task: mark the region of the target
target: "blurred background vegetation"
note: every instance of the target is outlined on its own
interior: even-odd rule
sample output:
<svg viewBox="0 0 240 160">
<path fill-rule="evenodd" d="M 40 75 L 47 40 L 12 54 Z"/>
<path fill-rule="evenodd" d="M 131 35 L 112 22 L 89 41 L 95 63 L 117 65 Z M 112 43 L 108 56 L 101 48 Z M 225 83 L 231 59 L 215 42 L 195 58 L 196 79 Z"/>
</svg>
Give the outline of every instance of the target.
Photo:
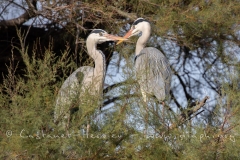
<svg viewBox="0 0 240 160">
<path fill-rule="evenodd" d="M 98 0 L 88 0 L 84 1 L 68 0 L 49 1 L 39 0 L 2 0 L 0 7 L 0 70 L 1 74 L 0 83 L 0 127 L 0 159 L 145 159 L 240 159 L 239 118 L 240 98 L 239 88 L 240 58 L 240 2 L 236 0 L 158 0 L 118 0 L 114 1 Z M 106 55 L 107 65 L 107 74 L 104 91 L 103 110 L 101 114 L 95 110 L 95 100 L 86 95 L 87 103 L 81 103 L 80 110 L 72 118 L 72 126 L 70 134 L 60 133 L 53 122 L 53 112 L 57 93 L 65 79 L 77 68 L 84 65 L 94 66 L 93 61 L 86 53 L 85 40 L 92 29 L 101 28 L 112 34 L 123 36 L 134 20 L 139 17 L 145 18 L 152 23 L 152 37 L 147 45 L 155 47 L 164 53 L 169 60 L 174 74 L 172 81 L 170 106 L 172 111 L 165 110 L 153 100 L 149 104 L 149 117 L 147 122 L 144 116 L 146 112 L 138 86 L 134 79 L 133 66 L 134 51 L 136 39 L 132 39 L 127 43 L 116 46 L 110 41 L 97 46 Z M 199 111 L 187 117 L 192 103 L 203 100 L 205 96 L 210 97 Z M 90 133 L 86 135 L 86 114 L 94 113 L 91 117 L 91 126 Z M 148 122 L 149 134 L 143 134 L 143 128 Z M 182 122 L 179 118 L 185 118 Z"/>
</svg>

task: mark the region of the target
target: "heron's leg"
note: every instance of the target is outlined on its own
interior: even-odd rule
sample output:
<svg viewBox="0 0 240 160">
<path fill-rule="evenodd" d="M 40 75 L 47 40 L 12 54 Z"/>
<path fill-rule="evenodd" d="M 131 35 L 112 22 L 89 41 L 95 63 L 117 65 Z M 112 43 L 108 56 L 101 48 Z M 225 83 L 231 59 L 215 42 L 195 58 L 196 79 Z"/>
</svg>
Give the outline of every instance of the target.
<svg viewBox="0 0 240 160">
<path fill-rule="evenodd" d="M 66 134 L 69 134 L 69 130 L 70 120 L 70 113 L 67 113 L 66 117 L 67 121 L 66 126 Z"/>
<path fill-rule="evenodd" d="M 91 127 L 90 124 L 91 115 L 87 115 L 86 118 L 87 122 L 86 127 L 86 134 L 89 135 L 90 127 Z"/>
<path fill-rule="evenodd" d="M 145 107 L 145 112 L 146 110 L 145 116 L 144 114 L 145 124 L 144 135 L 147 135 L 148 131 L 148 125 L 149 121 L 148 123 L 149 118 L 148 113 L 148 109 L 149 108 Z"/>
<path fill-rule="evenodd" d="M 86 132 L 88 136 L 90 128 L 90 123 L 88 121 L 87 125 L 87 129 Z"/>
<path fill-rule="evenodd" d="M 67 135 L 68 133 L 69 126 L 70 120 L 70 113 L 66 112 L 65 113 L 61 113 L 61 115 L 56 118 L 58 120 L 55 120 L 55 124 L 59 126 L 58 127 L 59 131 L 64 131 Z"/>
<path fill-rule="evenodd" d="M 86 117 L 87 124 L 86 125 L 86 134 L 89 135 L 89 131 L 91 126 L 90 125 L 90 117 L 92 116 L 88 115 Z"/>
<path fill-rule="evenodd" d="M 91 111 L 90 114 L 88 112 L 86 116 L 87 121 L 86 130 L 87 135 L 88 135 L 91 127 L 91 123 L 90 125 L 92 119 L 94 119 L 94 115 L 91 115 Z M 97 104 L 93 101 L 95 100 L 89 100 L 88 98 L 87 103 L 92 107 L 95 105 Z"/>
<path fill-rule="evenodd" d="M 141 92 L 143 97 L 144 102 L 147 103 L 147 96 L 145 91 L 141 88 Z"/>
<path fill-rule="evenodd" d="M 146 110 L 145 116 L 144 114 L 145 124 L 144 134 L 145 136 L 148 132 L 148 118 L 149 120 L 148 114 L 148 110 L 147 99 L 147 95 L 145 91 L 141 88 L 141 92 L 143 97 L 145 112 Z"/>
<path fill-rule="evenodd" d="M 163 119 L 162 119 L 164 124 L 165 120 L 165 102 L 163 101 L 161 102 L 163 107 L 162 108 L 162 115 Z"/>
</svg>

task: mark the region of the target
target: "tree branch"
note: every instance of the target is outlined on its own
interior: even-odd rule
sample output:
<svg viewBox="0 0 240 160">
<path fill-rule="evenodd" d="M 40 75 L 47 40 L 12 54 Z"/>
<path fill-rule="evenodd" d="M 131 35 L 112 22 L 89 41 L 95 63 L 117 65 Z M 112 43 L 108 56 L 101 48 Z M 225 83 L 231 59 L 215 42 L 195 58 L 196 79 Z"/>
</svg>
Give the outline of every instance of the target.
<svg viewBox="0 0 240 160">
<path fill-rule="evenodd" d="M 13 26 L 22 24 L 29 20 L 31 18 L 35 16 L 36 16 L 36 12 L 37 6 L 36 7 L 37 1 L 35 0 L 33 0 L 31 4 L 29 1 L 26 1 L 30 9 L 26 9 L 26 11 L 21 15 L 19 17 L 8 20 L 4 20 L 0 21 L 0 26 Z"/>
<path fill-rule="evenodd" d="M 137 83 L 135 80 L 131 81 L 128 80 L 114 84 L 110 85 L 103 90 L 103 92 L 104 94 L 115 88 L 119 87 L 120 86 L 129 84 L 133 84 Z"/>
<path fill-rule="evenodd" d="M 178 120 L 178 122 L 173 124 L 168 128 L 171 129 L 172 129 L 177 127 L 181 125 L 192 118 L 191 115 L 197 112 L 200 108 L 204 106 L 206 102 L 209 98 L 207 95 L 200 103 L 196 102 L 198 103 L 192 103 L 190 107 L 191 108 L 186 111 L 188 112 L 182 113 L 180 114 Z"/>
<path fill-rule="evenodd" d="M 30 12 L 26 12 L 24 13 L 20 16 L 17 18 L 12 19 L 8 20 L 4 20 L 0 21 L 0 26 L 12 26 L 19 25 L 26 22 L 28 20 L 32 17 L 29 13 Z"/>
<path fill-rule="evenodd" d="M 104 98 L 108 100 L 106 100 L 104 101 L 103 106 L 103 107 L 118 100 L 122 100 L 124 98 L 129 98 L 142 96 L 139 94 L 127 94 L 129 95 L 124 95 L 116 96 L 111 98 L 107 97 Z"/>
<path fill-rule="evenodd" d="M 173 90 L 170 90 L 170 94 L 173 100 L 177 106 L 180 110 L 181 111 L 183 111 L 183 108 L 179 103 L 175 97 L 172 91 Z"/>
<path fill-rule="evenodd" d="M 116 12 L 120 15 L 124 17 L 129 18 L 131 20 L 135 20 L 137 17 L 138 16 L 134 13 L 128 13 L 121 10 L 115 7 L 111 6 L 109 6 L 110 9 Z"/>
</svg>

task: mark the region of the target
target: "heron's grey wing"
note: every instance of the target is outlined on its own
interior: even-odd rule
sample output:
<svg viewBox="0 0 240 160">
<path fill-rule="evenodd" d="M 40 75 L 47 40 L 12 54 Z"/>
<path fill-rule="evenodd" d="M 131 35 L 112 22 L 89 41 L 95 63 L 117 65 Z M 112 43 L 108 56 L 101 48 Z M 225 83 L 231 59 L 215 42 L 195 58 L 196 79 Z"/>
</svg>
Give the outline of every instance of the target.
<svg viewBox="0 0 240 160">
<path fill-rule="evenodd" d="M 74 71 L 64 82 L 59 91 L 57 96 L 55 108 L 54 113 L 54 121 L 56 122 L 59 118 L 60 116 L 64 118 L 64 119 L 68 119 L 70 115 L 69 109 L 71 108 L 71 105 L 75 99 L 76 101 L 80 92 L 81 92 L 83 83 L 86 78 L 93 74 L 93 68 L 88 66 L 83 66 Z"/>
<path fill-rule="evenodd" d="M 164 100 L 169 95 L 171 79 L 172 72 L 171 71 L 170 65 L 168 61 L 164 55 L 158 50 L 152 47 L 148 47 L 143 49 L 140 53 L 141 55 L 137 57 L 137 58 L 135 62 L 136 71 L 139 83 L 141 87 L 146 93 L 155 95 L 160 101 Z"/>
</svg>

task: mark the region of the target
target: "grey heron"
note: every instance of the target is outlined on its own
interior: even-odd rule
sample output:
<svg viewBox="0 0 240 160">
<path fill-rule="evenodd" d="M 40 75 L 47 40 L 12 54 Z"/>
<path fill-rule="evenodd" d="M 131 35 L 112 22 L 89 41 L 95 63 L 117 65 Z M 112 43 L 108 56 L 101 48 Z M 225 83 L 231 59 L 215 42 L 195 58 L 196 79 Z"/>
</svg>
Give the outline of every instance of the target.
<svg viewBox="0 0 240 160">
<path fill-rule="evenodd" d="M 151 27 L 150 23 L 146 20 L 142 18 L 137 18 L 134 22 L 131 27 L 131 28 L 126 34 L 123 38 L 127 38 L 138 35 L 140 33 L 142 34 L 141 35 L 138 39 L 136 45 L 135 52 L 135 56 L 134 63 L 138 82 L 140 86 L 141 91 L 143 98 L 144 101 L 147 102 L 147 95 L 153 95 L 157 98 L 160 103 L 161 101 L 163 105 L 165 100 L 169 97 L 170 87 L 171 80 L 172 74 L 169 62 L 163 54 L 162 52 L 161 52 L 157 49 L 153 47 L 148 47 L 144 48 L 146 44 L 150 37 L 151 31 Z M 123 41 L 120 41 L 116 44 L 119 44 Z"/>
<path fill-rule="evenodd" d="M 147 106 L 146 106 L 149 95 L 157 97 L 158 102 L 162 103 L 163 106 L 165 106 L 165 102 L 170 96 L 170 90 L 171 80 L 172 74 L 169 62 L 163 54 L 157 49 L 153 47 L 148 47 L 144 48 L 147 42 L 150 38 L 151 31 L 151 27 L 150 23 L 146 20 L 142 18 L 137 18 L 134 22 L 129 30 L 123 38 L 129 38 L 141 34 L 137 41 L 136 45 L 135 52 L 134 64 L 138 83 L 139 83 L 141 92 L 145 103 L 144 105 L 147 112 L 150 112 Z M 148 124 L 148 113 L 144 116 L 146 121 Z M 146 123 L 144 134 L 146 134 L 148 128 Z M 122 42 L 121 40 L 116 44 L 120 44 Z M 170 110 L 172 108 L 166 107 Z M 163 110 L 164 112 L 164 107 Z"/>
<path fill-rule="evenodd" d="M 59 125 L 61 129 L 65 130 L 69 128 L 70 112 L 72 108 L 73 100 L 80 99 L 82 94 L 83 94 L 87 91 L 90 95 L 94 96 L 98 95 L 102 96 L 102 90 L 105 77 L 105 57 L 103 53 L 99 50 L 97 50 L 97 45 L 103 42 L 110 41 L 125 40 L 124 38 L 112 35 L 101 29 L 94 29 L 87 38 L 86 43 L 87 51 L 89 56 L 94 59 L 95 64 L 95 68 L 88 66 L 83 66 L 77 69 L 65 80 L 60 89 L 57 96 L 56 101 L 54 113 L 54 122 Z"/>
</svg>

